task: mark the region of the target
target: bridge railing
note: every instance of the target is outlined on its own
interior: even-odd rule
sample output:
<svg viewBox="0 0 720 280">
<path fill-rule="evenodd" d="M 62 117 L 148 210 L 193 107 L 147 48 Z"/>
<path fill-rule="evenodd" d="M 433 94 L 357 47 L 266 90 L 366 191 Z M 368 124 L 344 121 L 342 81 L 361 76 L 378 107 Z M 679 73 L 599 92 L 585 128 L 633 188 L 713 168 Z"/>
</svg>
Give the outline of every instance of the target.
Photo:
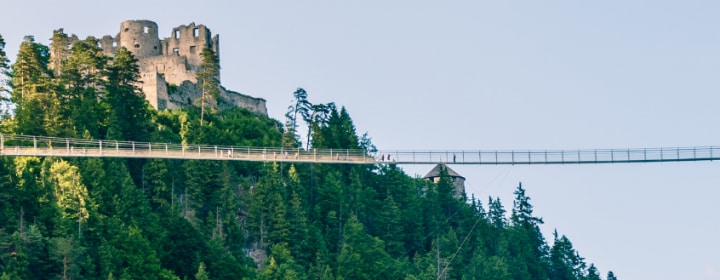
<svg viewBox="0 0 720 280">
<path fill-rule="evenodd" d="M 363 150 L 345 149 L 317 149 L 305 150 L 300 148 L 239 146 L 168 143 L 157 143 L 126 141 L 85 139 L 52 137 L 20 135 L 8 135 L 0 134 L 0 154 L 8 155 L 63 156 L 68 157 L 118 157 L 200 159 L 233 160 L 264 161 L 330 162 L 353 163 L 372 163 L 376 160 Z"/>
<path fill-rule="evenodd" d="M 416 163 L 423 164 L 442 163 L 503 165 L 508 164 L 578 164 L 611 163 L 652 162 L 710 160 L 720 160 L 720 147 L 714 146 L 701 146 L 699 147 L 671 147 L 649 148 L 611 149 L 548 150 L 507 150 L 487 151 L 479 150 L 475 151 L 461 150 L 433 151 L 379 151 L 378 154 L 386 161 L 401 163 Z"/>
<path fill-rule="evenodd" d="M 12 156 L 30 155 L 35 156 L 157 158 L 228 160 L 313 162 L 369 164 L 394 162 L 400 164 L 426 164 L 445 163 L 499 165 L 542 164 L 583 164 L 606 163 L 658 162 L 677 161 L 720 160 L 720 147 L 711 146 L 614 149 L 546 150 L 518 150 L 478 151 L 458 150 L 434 151 L 380 151 L 370 154 L 363 150 L 329 149 L 314 149 L 306 150 L 299 148 L 205 145 L 174 143 L 156 143 L 109 140 L 99 140 L 21 135 L 8 135 L 0 134 L 0 154 Z"/>
</svg>

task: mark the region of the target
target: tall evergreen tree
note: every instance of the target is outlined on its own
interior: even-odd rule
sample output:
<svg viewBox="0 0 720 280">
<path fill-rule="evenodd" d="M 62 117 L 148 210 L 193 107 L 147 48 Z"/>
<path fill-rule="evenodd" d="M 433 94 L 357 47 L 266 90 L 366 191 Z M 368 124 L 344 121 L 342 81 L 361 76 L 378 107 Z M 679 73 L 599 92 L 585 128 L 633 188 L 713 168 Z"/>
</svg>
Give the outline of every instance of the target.
<svg viewBox="0 0 720 280">
<path fill-rule="evenodd" d="M 70 47 L 71 43 L 69 37 L 62 28 L 53 31 L 53 35 L 51 39 L 50 50 L 50 54 L 49 67 L 53 72 L 55 76 L 60 76 L 63 71 L 64 64 L 69 57 L 70 53 Z"/>
<path fill-rule="evenodd" d="M 534 217 L 532 213 L 532 206 L 529 202 L 530 198 L 526 194 L 521 182 L 514 193 L 516 196 L 513 202 L 513 209 L 511 217 L 510 237 L 513 242 L 509 243 L 509 248 L 514 256 L 514 266 L 513 270 L 516 278 L 525 279 L 543 279 L 547 277 L 547 259 L 548 249 L 539 227 L 543 222 L 541 218 Z"/>
<path fill-rule="evenodd" d="M 301 144 L 298 133 L 298 114 L 303 117 L 309 114 L 309 109 L 312 105 L 307 99 L 307 92 L 302 88 L 297 88 L 293 95 L 293 103 L 288 107 L 288 111 L 285 115 L 286 118 L 285 129 L 283 136 L 283 147 L 297 147 Z"/>
<path fill-rule="evenodd" d="M 14 127 L 14 132 L 19 134 L 40 135 L 44 135 L 42 119 L 37 117 L 43 115 L 42 104 L 47 93 L 50 80 L 47 66 L 49 57 L 48 48 L 41 44 L 35 42 L 34 37 L 30 36 L 26 36 L 20 46 L 15 64 L 13 64 L 11 73 L 12 99 L 17 106 L 15 110 Z"/>
<path fill-rule="evenodd" d="M 399 279 L 400 276 L 396 270 L 398 266 L 392 264 L 393 261 L 384 249 L 383 241 L 376 237 L 369 236 L 364 232 L 363 227 L 354 215 L 351 214 L 343 228 L 343 237 L 340 251 L 337 257 L 337 271 L 336 275 L 338 279 Z"/>
<path fill-rule="evenodd" d="M 198 267 L 197 273 L 195 275 L 195 279 L 198 280 L 210 280 L 210 279 L 206 270 L 205 264 L 202 262 L 201 262 Z"/>
<path fill-rule="evenodd" d="M 107 79 L 107 69 L 109 57 L 103 55 L 98 45 L 98 40 L 90 36 L 85 40 L 76 42 L 72 45 L 69 58 L 65 61 L 60 79 L 60 82 L 64 84 L 64 90 L 60 97 L 61 102 L 68 107 L 69 114 L 75 128 L 76 134 L 95 139 L 106 138 L 108 126 L 108 105 L 104 101 L 105 96 L 100 89 Z"/>
<path fill-rule="evenodd" d="M 601 277 L 597 269 L 594 265 L 595 264 L 591 264 L 590 267 L 588 267 L 586 276 L 584 278 L 587 280 L 601 280 Z"/>
<path fill-rule="evenodd" d="M 198 81 L 198 85 L 201 91 L 201 96 L 199 101 L 201 110 L 200 119 L 200 126 L 203 126 L 204 116 L 209 105 L 211 110 L 218 102 L 222 102 L 219 100 L 220 88 L 220 71 L 219 58 L 211 48 L 204 48 L 201 53 L 202 62 L 196 76 Z"/>
<path fill-rule="evenodd" d="M 49 175 L 49 180 L 53 186 L 54 194 L 56 200 L 63 217 L 77 223 L 78 239 L 81 235 L 82 224 L 88 219 L 89 213 L 88 209 L 90 203 L 87 188 L 83 184 L 77 167 L 70 165 L 67 161 L 60 160 L 51 164 L 48 171 Z"/>
<path fill-rule="evenodd" d="M 7 86 L 7 76 L 9 73 L 10 62 L 4 50 L 5 46 L 5 41 L 0 33 L 0 119 L 3 119 L 11 114 L 12 104 L 10 98 L 9 89 L 5 86 Z"/>
<path fill-rule="evenodd" d="M 112 59 L 112 65 L 108 67 L 108 77 L 105 87 L 107 101 L 112 112 L 110 123 L 111 126 L 118 131 L 117 140 L 144 141 L 150 141 L 149 137 L 152 127 L 150 123 L 151 119 L 151 113 L 147 102 L 144 95 L 137 85 L 137 81 L 140 79 L 137 61 L 130 51 L 123 47 L 117 50 L 116 54 Z"/>
</svg>

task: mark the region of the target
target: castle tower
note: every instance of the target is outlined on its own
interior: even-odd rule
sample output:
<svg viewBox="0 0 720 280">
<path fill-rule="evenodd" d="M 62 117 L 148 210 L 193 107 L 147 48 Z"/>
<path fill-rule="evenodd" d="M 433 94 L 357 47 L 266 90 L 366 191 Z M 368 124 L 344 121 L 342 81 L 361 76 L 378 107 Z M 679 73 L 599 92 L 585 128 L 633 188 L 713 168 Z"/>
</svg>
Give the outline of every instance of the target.
<svg viewBox="0 0 720 280">
<path fill-rule="evenodd" d="M 455 189 L 454 194 L 455 198 L 461 198 L 465 192 L 465 188 L 464 184 L 465 178 L 449 167 L 445 164 L 437 164 L 434 168 L 427 173 L 423 178 L 432 182 L 435 183 L 439 182 L 441 178 L 441 174 L 442 170 L 446 170 L 448 176 L 449 176 L 452 183 Z"/>
<path fill-rule="evenodd" d="M 126 47 L 135 57 L 139 59 L 147 57 L 158 56 L 162 54 L 161 44 L 158 35 L 158 27 L 155 22 L 147 20 L 128 20 L 121 23 L 120 33 L 118 35 L 118 47 Z"/>
<path fill-rule="evenodd" d="M 211 30 L 204 25 L 197 25 L 193 22 L 188 25 L 182 25 L 173 29 L 170 37 L 163 40 L 163 52 L 168 55 L 175 55 L 187 57 L 188 64 L 197 66 L 201 64 L 202 60 L 200 55 L 203 49 L 206 48 L 212 49 L 219 58 L 219 35 L 212 36 Z"/>
<path fill-rule="evenodd" d="M 219 58 L 219 35 L 213 35 L 205 25 L 192 23 L 174 28 L 169 38 L 160 39 L 158 35 L 158 24 L 149 20 L 128 20 L 121 23 L 119 33 L 115 36 L 105 35 L 99 41 L 103 54 L 109 56 L 115 56 L 118 48 L 125 47 L 135 56 L 140 76 L 140 87 L 150 105 L 159 110 L 192 107 L 202 93 L 197 84 L 197 74 L 202 63 L 201 53 L 204 48 L 210 48 Z M 224 103 L 218 105 L 218 109 L 222 110 L 237 107 L 241 107 L 262 115 L 267 115 L 266 100 L 221 88 L 220 96 Z M 78 41 L 77 37 L 74 35 L 69 38 L 70 43 Z"/>
</svg>

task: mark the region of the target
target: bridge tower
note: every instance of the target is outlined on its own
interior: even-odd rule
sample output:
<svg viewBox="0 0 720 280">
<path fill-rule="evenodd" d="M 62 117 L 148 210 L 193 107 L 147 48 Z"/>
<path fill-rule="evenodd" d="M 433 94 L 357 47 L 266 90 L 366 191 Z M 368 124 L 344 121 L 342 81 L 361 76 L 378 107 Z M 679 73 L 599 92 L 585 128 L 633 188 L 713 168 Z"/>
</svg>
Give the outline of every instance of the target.
<svg viewBox="0 0 720 280">
<path fill-rule="evenodd" d="M 445 170 L 450 178 L 451 181 L 454 187 L 454 193 L 455 198 L 461 198 L 465 191 L 465 185 L 464 187 L 465 178 L 461 175 L 443 163 L 438 164 L 426 174 L 423 178 L 432 182 L 436 183 L 440 181 L 442 171 Z"/>
</svg>

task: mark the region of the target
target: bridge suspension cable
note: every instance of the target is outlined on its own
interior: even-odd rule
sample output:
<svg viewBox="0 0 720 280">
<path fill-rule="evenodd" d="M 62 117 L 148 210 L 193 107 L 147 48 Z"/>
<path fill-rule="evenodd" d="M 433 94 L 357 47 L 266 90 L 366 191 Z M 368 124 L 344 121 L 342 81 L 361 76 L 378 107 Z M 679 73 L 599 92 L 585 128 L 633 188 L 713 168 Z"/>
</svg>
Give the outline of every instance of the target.
<svg viewBox="0 0 720 280">
<path fill-rule="evenodd" d="M 672 147 L 611 149 L 545 150 L 490 150 L 404 151 L 400 150 L 369 153 L 363 150 L 343 149 L 312 149 L 273 147 L 261 147 L 143 142 L 108 140 L 99 140 L 23 135 L 12 135 L 0 134 L 0 156 L 90 157 L 147 158 L 255 161 L 302 162 L 310 162 L 340 164 L 371 164 L 384 163 L 407 164 L 436 164 L 440 163 L 457 164 L 496 165 L 573 164 L 641 163 L 660 162 L 707 161 L 720 160 L 720 146 Z"/>
</svg>

